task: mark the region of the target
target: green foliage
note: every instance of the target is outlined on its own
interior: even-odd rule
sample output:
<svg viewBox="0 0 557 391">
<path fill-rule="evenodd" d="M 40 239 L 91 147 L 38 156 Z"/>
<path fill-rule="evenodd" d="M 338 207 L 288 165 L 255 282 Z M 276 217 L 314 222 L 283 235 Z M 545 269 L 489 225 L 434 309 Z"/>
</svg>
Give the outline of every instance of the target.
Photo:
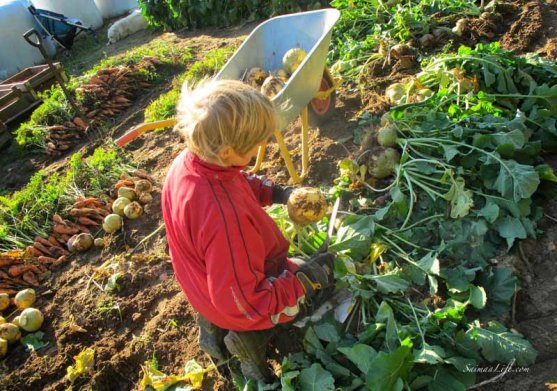
<svg viewBox="0 0 557 391">
<path fill-rule="evenodd" d="M 377 0 L 332 0 L 331 5 L 341 11 L 341 16 L 334 29 L 332 41 L 332 49 L 329 55 L 331 62 L 339 62 L 332 68 L 350 77 L 356 77 L 362 69 L 362 65 L 368 61 L 373 54 L 378 54 L 380 45 L 390 48 L 396 44 L 418 38 L 428 33 L 439 27 L 446 28 L 453 27 L 455 22 L 459 17 L 466 16 L 478 15 L 482 12 L 474 2 L 463 0 L 458 1 L 446 0 L 411 0 L 407 1 L 391 0 L 387 1 Z"/>
<path fill-rule="evenodd" d="M 194 84 L 199 81 L 213 76 L 216 72 L 222 68 L 228 59 L 235 51 L 235 47 L 227 47 L 213 50 L 205 54 L 203 59 L 192 64 L 188 70 L 173 80 L 171 90 L 161 95 L 149 104 L 145 111 L 145 122 L 151 122 L 173 118 L 176 114 L 176 106 L 178 102 L 182 86 L 184 82 L 190 82 Z"/>
<path fill-rule="evenodd" d="M 288 0 L 242 0 L 233 2 L 213 0 L 140 0 L 139 4 L 143 14 L 152 26 L 161 27 L 167 30 L 178 30 L 184 28 L 197 28 L 211 26 L 220 27 L 234 25 L 247 21 L 252 21 L 284 13 L 299 12 L 303 10 L 322 8 L 321 2 L 314 0 L 304 0 L 300 1 Z"/>
<path fill-rule="evenodd" d="M 36 172 L 24 188 L 10 195 L 0 196 L 0 251 L 9 250 L 15 247 L 22 247 L 33 242 L 34 236 L 39 235 L 45 236 L 49 232 L 51 216 L 55 213 L 63 213 L 64 208 L 71 204 L 76 196 L 90 195 L 97 196 L 105 193 L 109 186 L 117 181 L 120 175 L 132 168 L 126 163 L 130 160 L 122 151 L 111 148 L 97 148 L 91 156 L 85 158 L 79 153 L 72 155 L 66 174 L 56 173 L 50 175 L 43 171 Z"/>
</svg>

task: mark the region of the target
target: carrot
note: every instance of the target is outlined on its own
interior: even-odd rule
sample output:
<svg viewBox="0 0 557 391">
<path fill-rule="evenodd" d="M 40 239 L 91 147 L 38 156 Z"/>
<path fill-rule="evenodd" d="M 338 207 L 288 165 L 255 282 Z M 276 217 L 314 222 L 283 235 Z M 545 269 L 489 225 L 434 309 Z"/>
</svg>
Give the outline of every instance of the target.
<svg viewBox="0 0 557 391">
<path fill-rule="evenodd" d="M 9 266 L 17 264 L 20 264 L 24 262 L 23 259 L 16 259 L 6 260 L 0 259 L 0 267 Z"/>
<path fill-rule="evenodd" d="M 54 214 L 52 218 L 52 221 L 56 223 L 64 225 L 66 224 L 64 219 L 60 216 L 58 214 Z"/>
<path fill-rule="evenodd" d="M 37 260 L 42 264 L 49 264 L 53 263 L 58 259 L 51 257 L 43 256 L 39 256 Z"/>
<path fill-rule="evenodd" d="M 62 256 L 58 258 L 53 264 L 53 266 L 57 266 L 65 262 L 67 258 L 66 256 Z"/>
<path fill-rule="evenodd" d="M 12 277 L 17 277 L 26 272 L 33 269 L 33 265 L 13 265 L 15 266 L 11 266 L 8 270 L 8 274 Z"/>
<path fill-rule="evenodd" d="M 23 273 L 22 279 L 27 283 L 32 286 L 34 287 L 38 287 L 39 286 L 39 282 L 36 276 L 33 272 L 29 271 Z"/>
<path fill-rule="evenodd" d="M 35 242 L 38 242 L 42 244 L 48 248 L 49 247 L 53 245 L 46 239 L 39 236 L 36 236 L 35 238 Z"/>
<path fill-rule="evenodd" d="M 71 215 L 75 217 L 86 216 L 92 214 L 97 214 L 97 208 L 72 208 L 69 213 Z"/>
<path fill-rule="evenodd" d="M 134 182 L 130 180 L 124 179 L 120 180 L 113 186 L 117 189 L 121 188 L 122 187 L 134 187 Z"/>
<path fill-rule="evenodd" d="M 62 255 L 69 255 L 69 252 L 63 248 L 62 247 L 54 246 L 50 248 L 50 249 L 52 256 L 56 258 Z"/>
<path fill-rule="evenodd" d="M 94 197 L 89 197 L 91 198 L 84 198 L 77 200 L 73 203 L 73 208 L 79 208 L 91 206 L 97 206 L 101 205 L 98 199 Z"/>
<path fill-rule="evenodd" d="M 27 246 L 25 251 L 25 255 L 29 257 L 36 257 L 44 255 L 43 253 L 35 248 L 31 245 L 29 246 Z"/>
<path fill-rule="evenodd" d="M 24 254 L 23 252 L 19 250 L 14 250 L 16 251 L 12 251 L 1 253 L 0 254 L 0 259 L 6 259 L 4 260 L 13 259 L 17 259 L 21 258 Z"/>
<path fill-rule="evenodd" d="M 75 224 L 75 225 L 79 230 L 80 231 L 83 233 L 89 233 L 91 232 L 88 228 L 84 226 L 79 224 Z"/>
<path fill-rule="evenodd" d="M 70 235 L 77 234 L 79 231 L 79 229 L 71 227 L 61 224 L 55 224 L 53 227 L 53 231 L 56 233 L 62 234 L 66 234 Z"/>
<path fill-rule="evenodd" d="M 71 237 L 71 235 L 69 234 L 61 234 L 61 238 L 64 243 L 67 243 Z"/>
<path fill-rule="evenodd" d="M 42 243 L 38 242 L 34 242 L 33 247 L 40 251 L 41 252 L 46 255 L 52 255 L 50 252 L 49 248 L 45 247 Z"/>
<path fill-rule="evenodd" d="M 98 222 L 94 221 L 87 217 L 83 216 L 78 218 L 78 222 L 83 225 L 88 226 L 98 226 L 99 224 Z"/>
<path fill-rule="evenodd" d="M 140 169 L 138 169 L 133 172 L 133 175 L 142 179 L 145 179 L 153 183 L 155 182 L 153 178 L 144 170 Z"/>
<path fill-rule="evenodd" d="M 61 245 L 59 241 L 52 235 L 51 234 L 48 238 L 48 240 L 51 244 L 52 246 L 56 246 L 60 247 Z"/>
</svg>

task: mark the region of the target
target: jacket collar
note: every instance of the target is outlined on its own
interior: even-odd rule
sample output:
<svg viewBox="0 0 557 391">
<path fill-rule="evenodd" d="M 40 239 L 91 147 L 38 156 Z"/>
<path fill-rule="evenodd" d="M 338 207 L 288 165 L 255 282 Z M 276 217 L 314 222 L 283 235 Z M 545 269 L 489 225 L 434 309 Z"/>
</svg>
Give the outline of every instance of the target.
<svg viewBox="0 0 557 391">
<path fill-rule="evenodd" d="M 230 180 L 237 176 L 245 166 L 234 166 L 226 167 L 213 164 L 204 161 L 192 152 L 187 151 L 184 160 L 185 166 L 191 171 L 208 178 L 218 180 Z"/>
</svg>

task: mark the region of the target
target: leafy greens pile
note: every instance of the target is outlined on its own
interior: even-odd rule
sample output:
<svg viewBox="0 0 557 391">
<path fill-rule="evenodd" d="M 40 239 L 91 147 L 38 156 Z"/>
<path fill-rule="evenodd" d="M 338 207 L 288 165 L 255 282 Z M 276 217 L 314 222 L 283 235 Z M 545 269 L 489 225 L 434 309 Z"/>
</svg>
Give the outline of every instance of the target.
<svg viewBox="0 0 557 391">
<path fill-rule="evenodd" d="M 369 167 L 359 159 L 340 161 L 340 175 L 330 193 L 343 199 L 350 205 L 329 249 L 336 252 L 335 271 L 337 286 L 349 289 L 355 298 L 354 307 L 349 318 L 342 324 L 329 317 L 308 327 L 305 332 L 304 351 L 285 358 L 282 366 L 281 387 L 287 390 L 332 389 L 413 390 L 465 390 L 476 382 L 475 368 L 487 362 L 526 366 L 534 362 L 537 354 L 529 342 L 514 330 L 507 329 L 503 323 L 520 284 L 510 268 L 493 266 L 491 259 L 512 248 L 520 239 L 537 237 L 537 220 L 542 216 L 541 201 L 552 192 L 557 178 L 541 156 L 541 152 L 555 149 L 557 101 L 557 68 L 554 63 L 535 57 L 519 58 L 491 43 L 472 48 L 463 47 L 455 54 L 433 58 L 414 79 L 403 86 L 399 102 L 383 119 L 383 128 L 394 129 L 396 137 L 389 141 L 389 148 L 396 148 L 401 156 L 388 180 L 373 178 Z M 301 230 L 286 223 L 279 209 L 271 209 L 271 213 L 292 242 L 292 250 L 299 255 L 311 253 L 324 240 L 325 222 Z M 377 142 L 380 130 L 374 134 L 373 155 L 388 147 Z M 426 99 L 413 99 L 414 95 L 425 89 L 431 90 Z"/>
</svg>

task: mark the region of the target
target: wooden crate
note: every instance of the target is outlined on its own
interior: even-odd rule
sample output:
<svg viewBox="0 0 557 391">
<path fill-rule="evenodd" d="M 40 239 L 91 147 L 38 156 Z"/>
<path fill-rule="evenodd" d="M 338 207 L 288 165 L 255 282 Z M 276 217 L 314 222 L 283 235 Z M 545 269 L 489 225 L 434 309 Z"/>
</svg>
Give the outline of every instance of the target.
<svg viewBox="0 0 557 391">
<path fill-rule="evenodd" d="M 31 92 L 36 93 L 44 90 L 56 83 L 55 72 L 48 67 L 45 63 L 44 65 L 40 65 L 26 68 L 22 71 L 0 83 L 0 91 L 7 91 L 16 88 L 23 92 Z M 57 72 L 61 75 L 64 82 L 67 82 L 67 77 L 60 63 L 54 63 Z"/>
<path fill-rule="evenodd" d="M 38 98 L 36 93 L 32 90 L 27 92 L 26 93 L 15 87 L 8 91 L 6 90 L 0 90 L 0 121 L 7 125 L 12 121 L 16 119 L 20 116 L 32 110 L 39 105 L 43 101 Z"/>
</svg>

